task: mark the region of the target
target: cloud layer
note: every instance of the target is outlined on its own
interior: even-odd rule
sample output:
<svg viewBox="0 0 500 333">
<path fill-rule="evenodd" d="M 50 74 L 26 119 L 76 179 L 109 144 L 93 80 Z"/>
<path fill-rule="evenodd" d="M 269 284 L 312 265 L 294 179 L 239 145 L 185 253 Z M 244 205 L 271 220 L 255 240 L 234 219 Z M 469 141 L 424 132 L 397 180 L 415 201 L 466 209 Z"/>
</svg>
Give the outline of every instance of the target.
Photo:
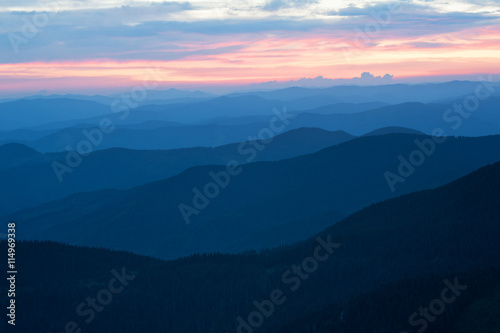
<svg viewBox="0 0 500 333">
<path fill-rule="evenodd" d="M 161 68 L 165 74 L 165 82 L 254 82 L 278 79 L 286 80 L 322 75 L 326 77 L 353 77 L 361 72 L 394 73 L 399 76 L 440 75 L 498 72 L 500 28 L 500 5 L 495 1 L 456 1 L 449 3 L 434 1 L 358 1 L 355 5 L 347 1 L 300 0 L 238 1 L 108 1 L 28 1 L 4 1 L 0 6 L 0 89 L 22 89 L 37 83 L 56 89 L 60 85 L 79 80 L 87 85 L 115 84 L 119 82 L 134 83 L 149 65 Z"/>
</svg>

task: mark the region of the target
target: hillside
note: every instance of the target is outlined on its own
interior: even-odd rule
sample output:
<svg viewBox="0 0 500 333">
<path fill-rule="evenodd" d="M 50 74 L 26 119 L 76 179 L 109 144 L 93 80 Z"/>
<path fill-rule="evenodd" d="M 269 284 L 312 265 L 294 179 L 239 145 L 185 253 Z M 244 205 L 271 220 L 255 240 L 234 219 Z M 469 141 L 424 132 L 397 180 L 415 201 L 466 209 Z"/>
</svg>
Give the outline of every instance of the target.
<svg viewBox="0 0 500 333">
<path fill-rule="evenodd" d="M 226 166 L 203 166 L 191 168 L 174 177 L 123 191 L 109 190 L 79 194 L 10 215 L 6 218 L 19 220 L 19 231 L 24 239 L 44 239 L 90 246 L 97 246 L 129 251 L 164 258 L 174 258 L 198 252 L 236 252 L 286 244 L 304 239 L 341 218 L 373 203 L 404 194 L 443 185 L 486 165 L 500 160 L 500 136 L 476 138 L 450 138 L 437 146 L 435 152 L 400 183 L 395 183 L 393 193 L 384 175 L 388 172 L 398 173 L 399 157 L 406 158 L 418 147 L 414 140 L 425 141 L 429 137 L 400 134 L 364 137 L 330 147 L 316 153 L 281 161 L 253 163 L 230 169 L 234 176 L 228 177 Z M 290 223 L 297 225 L 296 231 L 284 237 L 270 232 Z M 329 213 L 329 220 L 311 224 L 310 218 Z M 137 229 L 147 229 L 137 238 Z M 208 193 L 208 197 L 202 198 L 201 191 Z M 268 234 L 266 238 L 260 237 L 264 233 Z M 215 178 L 221 187 L 215 185 Z"/>
<path fill-rule="evenodd" d="M 255 302 L 262 304 L 273 295 L 273 290 L 282 290 L 285 300 L 274 306 L 273 314 L 265 318 L 259 328 L 260 332 L 318 332 L 351 333 L 411 331 L 417 327 L 409 325 L 408 318 L 422 306 L 441 296 L 447 280 L 461 288 L 452 292 L 457 295 L 436 319 L 428 323 L 427 333 L 454 332 L 453 327 L 464 319 L 470 324 L 468 332 L 496 333 L 495 321 L 487 327 L 484 315 L 479 322 L 470 321 L 475 307 L 491 298 L 500 278 L 500 243 L 496 240 L 500 230 L 500 191 L 500 163 L 485 167 L 444 187 L 407 195 L 371 206 L 334 225 L 306 242 L 257 254 L 225 255 L 218 254 L 202 255 L 166 262 L 130 254 L 99 249 L 80 248 L 51 243 L 25 242 L 18 245 L 19 257 L 23 258 L 23 274 L 19 275 L 21 288 L 17 299 L 23 308 L 18 317 L 19 329 L 26 331 L 61 331 L 70 320 L 90 332 L 118 332 L 137 333 L 146 331 L 199 332 L 246 332 L 239 327 L 238 316 L 248 323 L 249 314 L 256 310 Z M 123 291 L 88 324 L 84 321 L 88 316 L 78 316 L 75 311 L 79 304 L 109 285 L 113 269 L 129 278 Z M 316 252 L 320 257 L 330 252 L 313 270 L 308 263 Z M 318 246 L 318 239 L 339 244 L 332 248 Z M 292 274 L 292 266 L 302 264 L 305 269 Z M 499 309 L 492 304 L 485 314 L 490 315 Z M 0 284 L 5 289 L 7 283 L 3 280 Z"/>
<path fill-rule="evenodd" d="M 243 164 L 252 161 L 271 161 L 285 159 L 316 152 L 324 148 L 344 142 L 355 137 L 343 132 L 330 132 L 318 129 L 303 128 L 286 132 L 277 136 L 270 142 L 263 146 L 259 141 L 246 142 L 222 146 L 214 148 L 202 147 L 171 150 L 155 150 L 149 151 L 114 148 L 95 152 L 83 157 L 80 165 L 68 169 L 67 152 L 48 154 L 42 154 L 20 144 L 8 144 L 0 147 L 0 183 L 10 190 L 0 194 L 0 214 L 12 213 L 17 210 L 62 198 L 75 193 L 107 189 L 125 189 L 174 176 L 190 167 L 204 165 L 223 165 L 233 159 Z M 254 147 L 265 147 L 261 152 Z M 52 163 L 57 163 L 56 172 Z"/>
</svg>

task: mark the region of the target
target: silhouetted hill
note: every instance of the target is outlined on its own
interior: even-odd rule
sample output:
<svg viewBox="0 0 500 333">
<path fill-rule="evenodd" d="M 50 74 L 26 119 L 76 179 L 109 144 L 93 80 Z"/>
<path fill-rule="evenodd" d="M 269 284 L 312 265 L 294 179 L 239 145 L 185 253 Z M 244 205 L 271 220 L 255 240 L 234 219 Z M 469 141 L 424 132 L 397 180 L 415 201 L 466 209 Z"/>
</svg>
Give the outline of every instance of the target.
<svg viewBox="0 0 500 333">
<path fill-rule="evenodd" d="M 497 301 L 484 303 L 486 295 L 492 295 L 500 277 L 500 243 L 496 237 L 500 232 L 500 163 L 486 167 L 443 187 L 407 195 L 371 206 L 332 226 L 315 237 L 295 245 L 256 254 L 226 255 L 216 254 L 202 255 L 166 262 L 125 253 L 96 249 L 79 248 L 46 242 L 21 242 L 16 248 L 19 257 L 23 259 L 23 274 L 18 275 L 19 290 L 16 301 L 24 305 L 17 318 L 18 328 L 24 331 L 61 331 L 69 320 L 92 332 L 123 332 L 166 331 L 179 333 L 208 332 L 247 332 L 240 322 L 258 322 L 249 315 L 260 317 L 256 311 L 272 313 L 263 317 L 258 331 L 284 333 L 315 332 L 352 333 L 413 331 L 422 327 L 421 323 L 410 325 L 409 318 L 423 308 L 439 309 L 440 314 L 427 321 L 426 332 L 463 332 L 452 329 L 466 320 L 468 332 L 496 333 L 498 318 L 487 326 L 488 316 L 499 310 Z M 89 315 L 78 315 L 75 310 L 81 303 L 109 287 L 113 270 L 128 279 L 122 282 L 125 287 L 102 312 L 97 312 L 89 325 L 84 321 Z M 471 307 L 476 307 L 484 302 L 475 322 L 470 321 Z M 437 299 L 447 299 L 443 309 L 434 307 Z M 150 226 L 148 220 L 144 218 L 140 233 Z M 271 312 L 268 299 L 277 300 Z M 123 234 L 118 223 L 112 231 Z M 4 290 L 8 286 L 4 278 L 0 284 Z"/>
<path fill-rule="evenodd" d="M 425 134 L 419 131 L 408 128 L 400 127 L 396 127 L 390 126 L 392 127 L 387 127 L 375 130 L 368 133 L 364 134 L 364 136 L 369 136 L 384 135 L 388 134 L 401 133 L 419 135 L 425 135 Z"/>
<path fill-rule="evenodd" d="M 7 144 L 0 146 L 0 153 L 2 157 L 12 159 L 14 160 L 20 158 L 30 157 L 35 155 L 39 155 L 42 153 L 40 153 L 35 150 L 24 145 L 19 144 L 15 143 L 10 143 L 12 144 Z"/>
<path fill-rule="evenodd" d="M 429 143 L 430 137 L 401 134 L 358 138 L 316 153 L 276 162 L 260 162 L 242 166 L 239 174 L 228 178 L 225 174 L 227 166 L 202 166 L 189 169 L 174 177 L 124 191 L 104 191 L 79 194 L 8 216 L 19 221 L 19 234 L 28 239 L 48 239 L 76 244 L 107 247 L 165 258 L 173 258 L 199 252 L 213 251 L 234 252 L 260 247 L 270 247 L 278 245 L 271 236 L 269 243 L 263 244 L 260 234 L 289 223 L 310 223 L 310 218 L 333 211 L 329 224 L 370 204 L 396 196 L 445 184 L 475 170 L 480 167 L 500 160 L 500 136 L 473 138 L 450 138 L 436 146 L 435 152 L 409 175 L 401 171 L 404 178 L 391 189 L 386 179 L 386 171 L 397 175 L 401 162 L 398 158 L 407 159 L 419 149 L 416 141 Z M 321 225 L 315 224 L 308 235 L 302 231 L 283 240 L 276 236 L 280 243 L 297 241 L 317 232 Z M 178 207 L 184 203 L 184 214 L 189 219 L 184 219 Z M 207 191 L 206 186 L 211 183 L 208 196 L 195 193 Z M 147 230 L 137 239 L 137 229 Z M 214 177 L 218 179 L 219 187 L 215 185 Z M 119 225 L 119 232 L 114 231 Z"/>
<path fill-rule="evenodd" d="M 273 138 L 272 142 L 256 155 L 256 161 L 276 161 L 315 152 L 327 147 L 331 146 L 354 139 L 355 137 L 343 131 L 337 131 L 333 132 L 315 128 L 297 128 L 284 133 Z M 232 151 L 237 151 L 239 144 L 233 144 L 223 146 Z M 242 159 L 241 158 L 234 158 L 239 161 Z M 255 146 L 250 141 L 249 145 Z"/>
<path fill-rule="evenodd" d="M 42 154 L 33 149 L 26 146 L 19 144 L 13 143 L 0 146 L 0 170 L 31 162 Z"/>
<path fill-rule="evenodd" d="M 252 147 L 261 147 L 263 143 L 251 142 L 234 144 L 212 148 L 202 147 L 164 151 L 159 150 L 141 151 L 116 148 L 98 151 L 82 158 L 81 166 L 71 167 L 69 173 L 63 167 L 69 165 L 65 158 L 69 156 L 67 152 L 48 154 L 41 154 L 23 145 L 11 144 L 0 146 L 0 170 L 4 170 L 0 175 L 0 182 L 8 191 L 0 192 L 0 213 L 7 214 L 23 208 L 62 198 L 74 193 L 92 191 L 108 188 L 125 189 L 145 184 L 152 181 L 169 178 L 190 167 L 202 165 L 226 164 L 230 159 L 246 164 L 249 157 L 253 157 L 252 161 L 269 161 L 285 159 L 316 152 L 324 148 L 355 138 L 344 132 L 330 132 L 318 129 L 302 128 L 276 136 L 261 152 Z M 254 150 L 259 153 L 251 156 L 239 152 L 240 144 L 244 152 Z M 59 163 L 57 169 L 60 174 L 58 178 L 53 166 L 55 162 Z"/>
</svg>

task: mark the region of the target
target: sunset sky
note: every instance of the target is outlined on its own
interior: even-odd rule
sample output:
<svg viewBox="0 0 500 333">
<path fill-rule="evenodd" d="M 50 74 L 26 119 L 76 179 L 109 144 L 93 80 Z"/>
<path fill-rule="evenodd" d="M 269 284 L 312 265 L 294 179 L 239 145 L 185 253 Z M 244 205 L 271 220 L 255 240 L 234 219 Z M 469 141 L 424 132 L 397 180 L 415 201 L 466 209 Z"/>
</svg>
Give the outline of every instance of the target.
<svg viewBox="0 0 500 333">
<path fill-rule="evenodd" d="M 0 88 L 2 92 L 35 92 L 46 90 L 53 93 L 76 91 L 94 92 L 118 90 L 141 82 L 151 68 L 162 74 L 160 80 L 165 87 L 184 87 L 214 84 L 234 85 L 275 80 L 281 81 L 322 76 L 328 78 L 353 78 L 363 72 L 370 72 L 377 75 L 392 74 L 395 78 L 426 82 L 437 76 L 452 79 L 484 74 L 500 74 L 500 3 L 496 1 L 376 1 L 312 0 L 235 0 L 174 2 L 170 1 L 59 0 L 53 1 L 5 0 L 0 5 Z"/>
</svg>

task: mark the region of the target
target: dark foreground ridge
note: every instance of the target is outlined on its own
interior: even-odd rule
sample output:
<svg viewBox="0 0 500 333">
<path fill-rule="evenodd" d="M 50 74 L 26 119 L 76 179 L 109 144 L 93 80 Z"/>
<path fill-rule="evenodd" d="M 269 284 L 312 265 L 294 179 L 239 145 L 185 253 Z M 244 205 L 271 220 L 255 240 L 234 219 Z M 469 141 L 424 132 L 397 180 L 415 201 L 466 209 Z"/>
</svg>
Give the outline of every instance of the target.
<svg viewBox="0 0 500 333">
<path fill-rule="evenodd" d="M 473 324 L 484 333 L 498 333 L 498 290 L 500 278 L 500 204 L 500 162 L 483 168 L 452 183 L 436 189 L 414 193 L 371 206 L 338 223 L 307 241 L 275 250 L 237 255 L 205 254 L 167 262 L 121 252 L 75 247 L 48 242 L 23 242 L 19 244 L 17 256 L 24 269 L 19 275 L 17 302 L 23 310 L 18 316 L 16 330 L 24 332 L 63 332 L 66 325 L 76 325 L 87 332 L 124 332 L 128 333 L 157 332 L 193 333 L 220 332 L 413 332 L 424 327 L 426 332 L 442 332 L 461 333 Z M 336 244 L 331 247 L 318 248 L 318 244 Z M 7 288 L 6 281 L 2 280 L 1 289 Z M 270 306 L 269 299 L 279 301 Z M 112 301 L 105 297 L 112 294 Z"/>
</svg>

